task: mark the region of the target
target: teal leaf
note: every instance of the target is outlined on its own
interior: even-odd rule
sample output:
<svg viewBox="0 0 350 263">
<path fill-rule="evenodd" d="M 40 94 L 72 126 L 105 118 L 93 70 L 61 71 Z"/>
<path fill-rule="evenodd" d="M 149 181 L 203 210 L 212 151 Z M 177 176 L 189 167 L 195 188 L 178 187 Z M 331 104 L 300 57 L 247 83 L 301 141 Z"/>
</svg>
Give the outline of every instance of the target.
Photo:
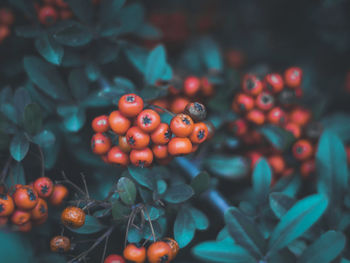
<svg viewBox="0 0 350 263">
<path fill-rule="evenodd" d="M 99 22 L 103 24 L 104 23 L 109 23 L 113 21 L 124 4 L 125 2 L 125 0 L 105 0 L 100 3 L 99 18 Z"/>
<path fill-rule="evenodd" d="M 86 215 L 85 220 L 85 222 L 83 226 L 77 229 L 74 229 L 69 227 L 67 228 L 71 230 L 70 231 L 80 234 L 91 234 L 99 232 L 104 229 L 106 228 L 106 226 L 100 223 L 99 220 L 92 216 L 88 215 Z"/>
<path fill-rule="evenodd" d="M 287 211 L 294 205 L 296 201 L 294 198 L 290 197 L 289 196 L 282 193 L 271 193 L 269 197 L 269 201 L 270 207 L 273 212 L 276 216 L 279 219 L 284 216 Z"/>
<path fill-rule="evenodd" d="M 25 173 L 24 170 L 23 166 L 21 162 L 17 162 L 11 166 L 11 176 L 8 176 L 7 179 L 6 183 L 7 187 L 13 186 L 13 185 L 17 184 L 21 184 L 25 185 L 26 183 Z"/>
<path fill-rule="evenodd" d="M 210 71 L 214 70 L 215 71 L 221 71 L 223 68 L 223 64 L 221 54 L 218 45 L 212 39 L 208 38 L 203 38 L 199 43 L 199 48 L 202 59 L 208 70 Z"/>
<path fill-rule="evenodd" d="M 192 197 L 194 193 L 192 188 L 188 185 L 184 184 L 174 184 L 176 185 L 171 185 L 167 190 L 164 196 L 164 200 L 170 203 L 177 204 L 177 203 L 181 203 L 186 201 Z"/>
<path fill-rule="evenodd" d="M 0 249 L 1 257 L 1 261 L 5 263 L 13 263 L 20 262 L 27 263 L 34 262 L 33 250 L 28 240 L 23 237 L 25 236 L 18 233 L 10 231 L 1 230 L 0 241 L 1 244 Z"/>
<path fill-rule="evenodd" d="M 127 57 L 132 64 L 139 72 L 144 73 L 145 73 L 146 64 L 148 57 L 148 51 L 144 48 L 135 45 L 131 45 L 129 44 L 124 50 L 125 53 Z"/>
<path fill-rule="evenodd" d="M 276 148 L 280 150 L 285 150 L 289 148 L 295 139 L 292 133 L 289 132 L 279 127 L 271 125 L 266 125 L 261 128 L 260 127 L 260 131 L 271 144 Z"/>
<path fill-rule="evenodd" d="M 27 89 L 23 87 L 19 88 L 18 88 L 15 93 L 13 99 L 13 103 L 15 107 L 19 121 L 20 119 L 21 121 L 23 113 L 26 106 L 31 103 L 31 98 L 29 93 Z"/>
<path fill-rule="evenodd" d="M 174 237 L 175 239 L 178 243 L 180 248 L 182 248 L 188 245 L 192 240 L 194 236 L 196 227 L 195 222 L 190 211 L 187 207 L 182 207 L 178 212 L 175 220 L 174 227 Z"/>
<path fill-rule="evenodd" d="M 73 132 L 77 132 L 83 127 L 86 118 L 84 109 L 82 109 L 77 106 L 58 106 L 57 109 L 58 114 L 63 118 L 63 122 L 64 126 L 68 131 Z"/>
<path fill-rule="evenodd" d="M 106 64 L 115 61 L 119 55 L 120 47 L 115 45 L 108 42 L 101 42 L 103 41 L 96 43 L 96 49 L 95 59 L 98 63 L 99 64 Z"/>
<path fill-rule="evenodd" d="M 120 13 L 121 24 L 122 24 L 120 29 L 119 30 L 119 34 L 124 34 L 133 32 L 140 28 L 144 22 L 144 10 L 141 4 L 139 3 L 134 3 L 124 7 Z"/>
<path fill-rule="evenodd" d="M 128 217 L 131 211 L 132 210 L 128 207 L 122 204 L 119 200 L 115 200 L 113 203 L 112 208 L 112 215 L 114 220 L 126 220 Z"/>
<path fill-rule="evenodd" d="M 280 221 L 271 234 L 271 237 L 269 241 L 269 250 L 268 254 L 270 255 L 274 253 L 283 248 L 306 232 L 314 223 L 318 221 L 325 211 L 328 205 L 328 201 L 326 197 L 318 194 L 314 194 L 307 197 L 299 201 L 282 217 Z"/>
<path fill-rule="evenodd" d="M 45 130 L 43 130 L 32 138 L 33 142 L 41 147 L 49 147 L 53 144 L 55 143 L 56 138 L 54 134 L 49 130 L 43 129 Z"/>
<path fill-rule="evenodd" d="M 244 177 L 248 174 L 250 168 L 249 167 L 248 162 L 244 158 L 236 156 L 229 156 L 217 154 L 213 154 L 204 162 L 209 171 L 210 171 L 221 177 L 229 179 L 240 179 Z"/>
<path fill-rule="evenodd" d="M 42 115 L 42 111 L 38 104 L 34 103 L 27 105 L 24 110 L 23 117 L 23 123 L 25 130 L 31 134 L 35 134 L 39 132 L 42 128 L 42 121 L 43 123 Z"/>
<path fill-rule="evenodd" d="M 159 29 L 152 25 L 150 24 L 144 23 L 138 28 L 139 29 L 135 32 L 139 37 L 151 40 L 161 39 L 162 33 Z"/>
<path fill-rule="evenodd" d="M 120 198 L 125 204 L 130 205 L 134 204 L 136 197 L 136 188 L 134 183 L 133 182 L 133 181 L 126 177 L 122 177 L 118 180 L 117 187 L 117 188 Z"/>
<path fill-rule="evenodd" d="M 149 169 L 145 168 L 143 168 L 130 166 L 129 165 L 128 170 L 133 179 L 136 180 L 137 183 L 151 190 L 155 189 L 156 185 L 155 179 L 153 175 Z"/>
<path fill-rule="evenodd" d="M 93 36 L 92 32 L 85 26 L 81 24 L 76 22 L 72 22 L 72 23 L 65 25 L 65 26 L 58 29 L 53 36 L 56 41 L 63 45 L 74 47 L 82 46 L 87 44 L 92 40 Z M 84 0 L 84 5 L 87 4 Z"/>
<path fill-rule="evenodd" d="M 0 110 L 3 115 L 11 122 L 14 123 L 18 123 L 17 114 L 15 107 L 11 104 L 9 103 L 5 103 L 0 105 Z"/>
<path fill-rule="evenodd" d="M 153 49 L 148 56 L 146 63 L 145 74 L 145 79 L 146 83 L 150 85 L 154 85 L 158 80 L 162 79 L 163 76 L 167 69 L 166 52 L 164 47 L 165 46 L 159 45 Z"/>
<path fill-rule="evenodd" d="M 19 162 L 22 161 L 27 154 L 30 146 L 29 142 L 23 133 L 17 133 L 12 139 L 10 145 L 10 151 L 12 158 Z"/>
<path fill-rule="evenodd" d="M 253 257 L 243 248 L 239 246 L 232 243 L 222 241 L 220 242 L 211 241 L 207 241 L 195 246 L 192 250 L 193 255 L 201 260 L 208 262 L 223 263 L 255 263 L 258 261 Z"/>
<path fill-rule="evenodd" d="M 65 100 L 69 98 L 66 86 L 55 67 L 48 63 L 37 57 L 32 56 L 28 56 L 24 58 L 24 68 L 30 79 L 35 84 L 39 87 L 41 91 L 45 93 L 54 99 L 58 100 Z"/>
<path fill-rule="evenodd" d="M 141 229 L 137 229 L 137 228 L 132 226 L 129 230 L 127 235 L 127 239 L 129 243 L 136 243 L 140 242 L 143 236 L 143 231 L 142 233 Z"/>
<path fill-rule="evenodd" d="M 63 47 L 52 39 L 46 34 L 43 34 L 35 40 L 35 46 L 37 50 L 47 61 L 56 65 L 60 65 L 64 54 L 64 50 Z"/>
<path fill-rule="evenodd" d="M 291 197 L 295 197 L 299 191 L 302 185 L 301 178 L 302 177 L 297 174 L 295 175 L 291 175 L 287 177 L 283 177 L 279 179 L 272 189 L 273 192 L 282 192 L 282 193 Z"/>
<path fill-rule="evenodd" d="M 207 190 L 210 186 L 210 176 L 207 172 L 203 171 L 204 172 L 201 172 L 196 176 L 192 179 L 191 184 L 190 184 L 196 195 L 198 195 L 202 193 Z"/>
<path fill-rule="evenodd" d="M 70 72 L 68 80 L 70 89 L 73 96 L 77 101 L 84 99 L 88 94 L 89 86 L 89 82 L 83 69 L 74 69 Z"/>
<path fill-rule="evenodd" d="M 318 192 L 325 194 L 329 197 L 330 201 L 338 203 L 342 200 L 348 186 L 348 179 L 347 158 L 344 145 L 337 135 L 330 131 L 325 131 L 322 135 L 319 141 L 318 148 L 316 154 L 316 165 L 317 173 L 319 177 L 318 184 Z"/>
<path fill-rule="evenodd" d="M 15 28 L 15 32 L 17 36 L 27 38 L 34 38 L 39 36 L 42 32 L 40 28 L 36 24 L 35 26 L 31 25 L 21 25 L 23 26 L 18 26 Z"/>
<path fill-rule="evenodd" d="M 85 72 L 89 80 L 93 82 L 97 80 L 101 75 L 101 71 L 99 66 L 92 62 L 88 62 L 85 68 Z"/>
<path fill-rule="evenodd" d="M 257 258 L 261 257 L 263 255 L 265 248 L 265 242 L 263 237 L 255 222 L 248 217 L 242 213 L 235 207 L 232 207 L 226 211 L 224 216 L 226 225 L 229 233 L 236 243 L 244 248 Z"/>
<path fill-rule="evenodd" d="M 195 223 L 196 228 L 199 230 L 206 230 L 209 226 L 209 221 L 207 217 L 204 213 L 197 209 L 193 207 L 191 207 L 189 208 L 192 216 Z"/>
<path fill-rule="evenodd" d="M 328 231 L 315 241 L 306 249 L 304 251 L 297 261 L 299 263 L 329 263 L 338 257 L 345 247 L 346 239 L 344 235 L 340 232 L 332 231 Z"/>
<path fill-rule="evenodd" d="M 92 1 L 80 0 L 65 0 L 69 5 L 70 8 L 77 17 L 82 21 L 86 23 L 88 23 L 92 22 L 93 17 L 94 13 L 94 8 L 92 4 Z"/>
<path fill-rule="evenodd" d="M 271 182 L 272 176 L 272 172 L 270 167 L 268 163 L 264 158 L 260 158 L 254 169 L 252 177 L 253 188 L 255 195 L 255 200 L 260 204 L 264 203 L 267 199 L 269 193 Z"/>
</svg>

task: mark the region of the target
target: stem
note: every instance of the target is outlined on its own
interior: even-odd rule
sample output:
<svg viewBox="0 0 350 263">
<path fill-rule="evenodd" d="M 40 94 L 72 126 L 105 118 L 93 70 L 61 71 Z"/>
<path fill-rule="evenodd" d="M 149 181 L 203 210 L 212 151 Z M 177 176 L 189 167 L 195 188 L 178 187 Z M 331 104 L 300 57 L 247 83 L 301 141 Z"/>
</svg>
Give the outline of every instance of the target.
<svg viewBox="0 0 350 263">
<path fill-rule="evenodd" d="M 45 175 L 45 161 L 43 152 L 40 146 L 38 144 L 37 146 L 40 154 L 41 164 L 41 176 L 44 177 Z"/>
<path fill-rule="evenodd" d="M 63 181 L 56 181 L 57 184 L 64 183 L 70 184 L 73 187 L 81 194 L 84 196 L 86 196 L 86 192 L 85 194 L 84 191 L 74 183 L 68 179 L 64 172 L 65 171 L 62 171 L 62 175 L 64 179 Z"/>
<path fill-rule="evenodd" d="M 97 239 L 89 249 L 83 252 L 74 258 L 69 261 L 68 262 L 68 263 L 72 263 L 76 261 L 80 261 L 81 259 L 86 257 L 89 253 L 99 245 L 105 238 L 110 236 L 110 235 L 113 231 L 115 227 L 114 225 L 110 227 L 102 236 Z"/>
<path fill-rule="evenodd" d="M 154 230 L 151 219 L 150 218 L 148 211 L 146 206 L 145 205 L 144 210 L 146 213 L 148 219 L 152 234 L 153 238 L 153 242 L 157 241 L 156 240 L 156 238 Z"/>
</svg>

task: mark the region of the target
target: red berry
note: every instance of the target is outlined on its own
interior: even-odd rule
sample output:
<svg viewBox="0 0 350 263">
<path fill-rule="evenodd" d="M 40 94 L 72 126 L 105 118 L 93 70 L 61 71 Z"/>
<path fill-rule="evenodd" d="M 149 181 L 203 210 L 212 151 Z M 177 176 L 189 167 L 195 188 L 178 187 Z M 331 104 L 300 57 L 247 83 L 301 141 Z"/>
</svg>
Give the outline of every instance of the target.
<svg viewBox="0 0 350 263">
<path fill-rule="evenodd" d="M 92 151 L 96 154 L 102 155 L 106 153 L 107 153 L 111 146 L 111 142 L 110 138 L 105 135 L 101 133 L 97 133 L 92 137 L 91 141 L 91 145 Z"/>
<path fill-rule="evenodd" d="M 258 95 L 262 92 L 263 88 L 263 85 L 260 79 L 258 79 L 255 75 L 251 74 L 246 74 L 243 78 L 242 87 L 243 91 L 248 94 L 253 96 L 257 96 Z"/>
<path fill-rule="evenodd" d="M 39 197 L 46 198 L 47 198 L 52 194 L 53 190 L 53 183 L 51 179 L 47 177 L 41 177 L 37 179 L 34 182 L 33 186 L 37 193 L 38 193 Z"/>
<path fill-rule="evenodd" d="M 48 6 L 43 6 L 39 11 L 39 20 L 42 24 L 47 25 L 51 25 L 56 22 L 58 16 L 56 11 L 52 6 L 46 5 Z"/>
<path fill-rule="evenodd" d="M 109 126 L 108 117 L 106 115 L 102 115 L 97 117 L 92 121 L 92 127 L 95 132 L 101 132 L 99 133 L 107 132 L 109 128 Z"/>
<path fill-rule="evenodd" d="M 280 74 L 274 73 L 270 74 L 268 74 L 264 79 L 266 89 L 270 92 L 275 94 L 280 92 L 283 90 L 284 84 L 283 79 Z"/>
<path fill-rule="evenodd" d="M 184 93 L 188 96 L 193 96 L 199 91 L 201 83 L 199 79 L 199 78 L 192 76 L 191 77 L 187 77 L 184 82 Z"/>
<path fill-rule="evenodd" d="M 307 140 L 302 139 L 297 141 L 296 141 L 293 146 L 293 154 L 296 159 L 301 160 L 305 160 L 309 158 L 313 155 L 313 147 L 311 143 Z"/>
<path fill-rule="evenodd" d="M 288 87 L 295 88 L 300 86 L 302 81 L 302 71 L 300 68 L 296 67 L 292 67 L 290 68 L 289 68 L 285 71 L 284 76 L 285 82 Z"/>
</svg>

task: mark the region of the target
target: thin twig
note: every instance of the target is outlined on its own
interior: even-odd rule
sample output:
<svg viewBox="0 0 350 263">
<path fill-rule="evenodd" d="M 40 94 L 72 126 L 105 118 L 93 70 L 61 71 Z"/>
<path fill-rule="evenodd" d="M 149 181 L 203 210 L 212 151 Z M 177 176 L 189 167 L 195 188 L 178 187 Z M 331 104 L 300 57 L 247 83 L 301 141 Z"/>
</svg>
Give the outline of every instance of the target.
<svg viewBox="0 0 350 263">
<path fill-rule="evenodd" d="M 154 230 L 151 219 L 150 218 L 146 205 L 144 208 L 144 212 L 145 211 L 148 218 L 148 219 L 152 233 L 153 237 L 153 240 L 155 243 L 156 239 L 156 238 Z"/>
<path fill-rule="evenodd" d="M 101 260 L 101 263 L 103 263 L 105 258 L 107 247 L 110 235 L 109 234 L 106 238 L 103 252 Z"/>
<path fill-rule="evenodd" d="M 134 209 L 129 216 L 127 225 L 126 230 L 125 238 L 124 243 L 124 247 L 126 247 L 128 234 L 130 226 L 133 222 L 137 211 L 139 209 Z"/>
<path fill-rule="evenodd" d="M 67 177 L 64 171 L 62 171 L 62 175 L 64 179 L 63 181 L 56 181 L 57 184 L 62 183 L 67 183 L 71 185 L 73 187 L 84 196 L 86 196 L 86 192 L 85 194 L 84 191 L 74 183 L 70 180 Z"/>
<path fill-rule="evenodd" d="M 90 199 L 89 193 L 85 177 L 86 176 L 82 173 L 80 173 L 81 175 L 85 190 L 87 198 Z"/>
<path fill-rule="evenodd" d="M 68 262 L 68 263 L 72 263 L 76 261 L 76 260 L 81 261 L 79 260 L 83 259 L 94 249 L 107 237 L 112 233 L 115 227 L 113 224 L 102 236 L 101 236 L 95 241 L 89 249 L 83 252 L 74 258 L 69 261 Z"/>
</svg>

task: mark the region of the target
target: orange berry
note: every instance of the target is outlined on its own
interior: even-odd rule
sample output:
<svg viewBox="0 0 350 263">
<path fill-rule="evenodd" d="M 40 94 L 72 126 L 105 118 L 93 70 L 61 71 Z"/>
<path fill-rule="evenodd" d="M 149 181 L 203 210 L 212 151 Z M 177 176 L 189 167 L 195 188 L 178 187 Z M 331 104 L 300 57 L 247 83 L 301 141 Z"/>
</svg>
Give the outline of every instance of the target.
<svg viewBox="0 0 350 263">
<path fill-rule="evenodd" d="M 288 131 L 292 133 L 293 134 L 295 138 L 299 138 L 301 135 L 301 129 L 299 125 L 295 123 L 291 122 L 290 122 L 286 124 L 284 128 Z"/>
<path fill-rule="evenodd" d="M 32 228 L 32 223 L 33 222 L 29 221 L 23 224 L 19 225 L 18 226 L 18 230 L 24 233 L 30 232 Z"/>
<path fill-rule="evenodd" d="M 191 97 L 195 95 L 199 90 L 201 85 L 199 78 L 192 76 L 188 77 L 187 77 L 184 82 L 184 92 L 187 96 Z"/>
<path fill-rule="evenodd" d="M 31 218 L 34 220 L 39 220 L 46 217 L 48 214 L 48 207 L 46 201 L 40 198 L 36 206 L 31 211 Z"/>
<path fill-rule="evenodd" d="M 192 145 L 191 141 L 187 138 L 183 138 L 175 137 L 176 138 L 172 138 L 168 144 L 168 152 L 172 155 L 176 156 L 178 155 L 182 155 L 191 153 L 192 149 Z"/>
<path fill-rule="evenodd" d="M 139 247 L 134 244 L 128 244 L 125 248 L 123 252 L 123 255 L 126 260 L 137 263 L 141 263 L 145 262 L 146 258 L 146 250 L 144 246 Z"/>
<path fill-rule="evenodd" d="M 208 135 L 208 130 L 206 124 L 202 122 L 198 122 L 200 123 L 195 123 L 194 126 L 193 130 L 190 136 L 190 138 L 191 142 L 195 144 L 199 144 L 205 141 Z"/>
<path fill-rule="evenodd" d="M 283 172 L 285 168 L 285 162 L 282 156 L 278 155 L 271 155 L 267 160 L 268 162 L 275 174 L 279 174 Z"/>
<path fill-rule="evenodd" d="M 139 128 L 140 127 L 134 126 L 127 131 L 126 135 L 128 144 L 130 145 L 132 149 L 142 149 L 148 146 L 150 142 L 150 136 Z"/>
<path fill-rule="evenodd" d="M 168 157 L 168 149 L 167 145 L 153 145 L 152 147 L 152 151 L 155 158 L 159 159 L 163 159 Z"/>
<path fill-rule="evenodd" d="M 13 198 L 9 195 L 4 194 L 0 194 L 0 217 L 5 217 L 10 215 L 13 213 L 15 206 L 14 208 L 14 203 Z"/>
<path fill-rule="evenodd" d="M 47 177 L 41 177 L 37 179 L 36 179 L 33 184 L 34 189 L 38 194 L 38 196 L 43 198 L 47 198 L 52 194 L 53 190 L 53 183 L 51 179 Z"/>
<path fill-rule="evenodd" d="M 52 238 L 50 242 L 50 248 L 52 252 L 61 252 L 59 253 L 68 252 L 70 249 L 71 245 L 70 240 L 68 237 L 62 236 L 56 236 Z"/>
<path fill-rule="evenodd" d="M 290 111 L 289 117 L 290 121 L 295 123 L 301 126 L 303 126 L 307 124 L 310 121 L 311 117 L 311 112 L 308 110 L 301 107 L 296 107 L 291 113 Z"/>
<path fill-rule="evenodd" d="M 26 185 L 24 185 L 17 188 L 13 195 L 13 199 L 17 208 L 25 210 L 30 210 L 34 208 L 38 202 L 38 196 L 37 192 L 33 189 L 33 187 Z"/>
<path fill-rule="evenodd" d="M 147 252 L 147 256 L 149 263 L 169 263 L 172 257 L 172 250 L 168 244 L 166 242 L 162 241 L 158 241 L 153 243 L 148 247 Z"/>
<path fill-rule="evenodd" d="M 126 153 L 129 153 L 131 151 L 131 147 L 128 143 L 127 138 L 126 136 L 119 136 L 118 141 L 118 145 L 120 149 L 121 150 Z"/>
<path fill-rule="evenodd" d="M 170 107 L 171 112 L 175 113 L 173 114 L 178 114 L 184 112 L 187 105 L 187 104 L 191 102 L 186 98 L 182 97 L 178 97 L 174 99 L 171 104 Z"/>
<path fill-rule="evenodd" d="M 110 138 L 105 135 L 101 133 L 98 133 L 94 134 L 91 140 L 91 145 L 92 151 L 96 154 L 102 155 L 108 152 L 108 151 L 111 147 L 111 142 Z"/>
<path fill-rule="evenodd" d="M 204 97 L 210 97 L 214 95 L 214 88 L 212 83 L 210 83 L 209 79 L 207 77 L 203 77 L 202 79 L 201 77 L 201 92 Z"/>
<path fill-rule="evenodd" d="M 118 103 L 118 106 L 119 110 L 124 116 L 129 117 L 134 117 L 138 115 L 143 109 L 144 104 L 142 98 L 135 94 L 124 94 L 120 99 Z"/>
<path fill-rule="evenodd" d="M 92 123 L 92 127 L 95 132 L 100 133 L 107 132 L 109 128 L 109 124 L 108 117 L 106 115 L 102 115 L 93 119 Z"/>
<path fill-rule="evenodd" d="M 109 163 L 113 163 L 118 164 L 123 166 L 127 166 L 129 162 L 129 158 L 127 153 L 123 152 L 118 146 L 113 146 L 109 151 L 107 157 Z"/>
<path fill-rule="evenodd" d="M 170 247 L 172 252 L 171 255 L 170 260 L 173 260 L 176 256 L 178 253 L 180 248 L 179 247 L 178 243 L 174 239 L 167 237 L 165 238 L 163 238 L 162 241 L 166 242 Z"/>
<path fill-rule="evenodd" d="M 131 163 L 135 166 L 143 167 L 147 167 L 151 165 L 153 161 L 153 154 L 151 149 L 149 148 L 145 148 L 140 150 L 136 149 L 132 150 L 130 153 L 130 159 Z"/>
<path fill-rule="evenodd" d="M 48 5 L 41 7 L 38 14 L 40 23 L 44 24 L 45 25 L 51 25 L 55 23 L 57 19 L 58 16 L 56 10 L 51 6 Z"/>
<path fill-rule="evenodd" d="M 151 135 L 151 139 L 154 144 L 162 144 L 160 145 L 167 144 L 170 140 L 172 135 L 168 124 L 166 123 L 161 123 L 157 128 L 157 129 L 153 131 Z"/>
<path fill-rule="evenodd" d="M 261 125 L 264 124 L 265 120 L 265 116 L 263 112 L 259 110 L 255 109 L 254 109 L 247 113 L 246 118 L 249 121 L 257 125 Z"/>
<path fill-rule="evenodd" d="M 143 131 L 147 133 L 153 132 L 160 124 L 160 118 L 159 114 L 155 111 L 151 109 L 145 109 L 147 110 L 143 110 L 137 117 L 137 124 L 139 128 Z"/>
<path fill-rule="evenodd" d="M 110 127 L 116 134 L 120 135 L 124 135 L 130 127 L 132 122 L 119 111 L 113 111 L 109 116 L 108 120 Z"/>
<path fill-rule="evenodd" d="M 69 191 L 68 190 L 64 185 L 57 184 L 53 186 L 53 191 L 49 199 L 50 204 L 54 206 L 60 206 L 67 197 L 69 195 Z"/>
<path fill-rule="evenodd" d="M 173 134 L 178 137 L 185 137 L 189 136 L 192 132 L 194 127 L 193 121 L 190 116 L 189 116 L 185 114 L 179 114 L 172 118 L 170 125 L 170 128 Z"/>
<path fill-rule="evenodd" d="M 284 83 L 283 79 L 281 75 L 276 73 L 272 73 L 265 76 L 264 80 L 266 89 L 270 92 L 275 94 L 280 92 L 282 91 L 284 87 Z"/>
<path fill-rule="evenodd" d="M 252 97 L 245 94 L 239 93 L 241 94 L 237 94 L 234 99 L 232 104 L 232 108 L 235 112 L 240 113 L 248 112 L 249 111 L 253 109 L 254 105 L 254 100 Z"/>
<path fill-rule="evenodd" d="M 300 68 L 296 67 L 290 67 L 285 71 L 284 76 L 285 81 L 286 85 L 292 88 L 296 88 L 300 86 L 302 81 L 302 71 Z"/>
<path fill-rule="evenodd" d="M 11 218 L 11 222 L 16 225 L 21 225 L 26 223 L 30 220 L 31 216 L 31 213 L 27 211 L 19 210 L 15 210 L 12 215 Z"/>
<path fill-rule="evenodd" d="M 295 142 L 292 149 L 294 157 L 298 160 L 305 160 L 309 158 L 313 155 L 313 147 L 311 143 L 307 140 L 302 139 Z"/>
<path fill-rule="evenodd" d="M 242 88 L 244 92 L 250 95 L 255 96 L 259 95 L 262 91 L 263 89 L 263 85 L 260 79 L 255 76 L 256 75 L 250 74 L 246 74 L 243 78 L 242 84 Z"/>
<path fill-rule="evenodd" d="M 270 123 L 276 125 L 281 125 L 285 123 L 287 119 L 287 115 L 285 114 L 284 109 L 283 111 L 280 107 L 276 107 L 269 111 L 267 118 Z"/>
<path fill-rule="evenodd" d="M 73 228 L 78 228 L 82 227 L 85 223 L 85 212 L 80 208 L 72 206 L 68 206 L 70 207 L 65 208 L 62 213 L 61 216 L 61 220 L 64 225 Z"/>
</svg>

